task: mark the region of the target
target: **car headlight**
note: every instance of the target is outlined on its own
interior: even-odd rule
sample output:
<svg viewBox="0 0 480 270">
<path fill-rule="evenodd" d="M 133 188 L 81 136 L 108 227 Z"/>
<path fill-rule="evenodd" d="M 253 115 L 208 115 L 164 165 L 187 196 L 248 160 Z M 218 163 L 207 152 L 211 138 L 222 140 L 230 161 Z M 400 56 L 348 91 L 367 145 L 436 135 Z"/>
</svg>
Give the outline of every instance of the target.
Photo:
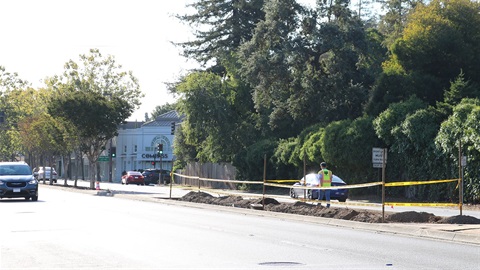
<svg viewBox="0 0 480 270">
<path fill-rule="evenodd" d="M 33 180 L 29 181 L 29 184 L 36 184 L 39 182 L 35 179 L 31 179 Z"/>
</svg>

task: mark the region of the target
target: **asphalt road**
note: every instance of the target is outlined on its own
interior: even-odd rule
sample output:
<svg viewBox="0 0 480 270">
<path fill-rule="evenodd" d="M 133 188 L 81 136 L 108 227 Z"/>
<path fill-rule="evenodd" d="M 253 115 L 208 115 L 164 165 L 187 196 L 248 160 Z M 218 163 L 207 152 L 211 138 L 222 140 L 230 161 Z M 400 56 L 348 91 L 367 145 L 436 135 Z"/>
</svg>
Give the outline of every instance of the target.
<svg viewBox="0 0 480 270">
<path fill-rule="evenodd" d="M 480 246 L 359 230 L 271 217 L 188 207 L 71 192 L 41 187 L 39 201 L 0 200 L 0 269 L 152 269 L 480 269 Z"/>
</svg>

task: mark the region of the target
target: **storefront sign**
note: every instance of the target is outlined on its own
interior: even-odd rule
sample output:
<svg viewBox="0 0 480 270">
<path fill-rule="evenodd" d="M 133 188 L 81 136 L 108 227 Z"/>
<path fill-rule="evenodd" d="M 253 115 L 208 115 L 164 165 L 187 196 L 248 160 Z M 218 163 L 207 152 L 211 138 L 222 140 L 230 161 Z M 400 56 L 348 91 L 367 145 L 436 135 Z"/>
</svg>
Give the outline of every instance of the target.
<svg viewBox="0 0 480 270">
<path fill-rule="evenodd" d="M 140 156 L 144 159 L 160 159 L 161 156 L 164 159 L 168 159 L 168 154 L 162 153 L 164 154 L 160 154 L 156 153 L 158 154 L 143 154 Z"/>
</svg>

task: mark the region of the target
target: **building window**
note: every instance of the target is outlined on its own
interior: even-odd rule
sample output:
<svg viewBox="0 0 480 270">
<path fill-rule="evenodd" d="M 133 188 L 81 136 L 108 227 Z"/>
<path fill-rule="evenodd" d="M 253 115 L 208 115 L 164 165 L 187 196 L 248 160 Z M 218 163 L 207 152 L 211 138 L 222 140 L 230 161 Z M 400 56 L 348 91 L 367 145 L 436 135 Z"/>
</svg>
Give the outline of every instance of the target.
<svg viewBox="0 0 480 270">
<path fill-rule="evenodd" d="M 137 153 L 137 145 L 134 145 L 134 153 Z"/>
<path fill-rule="evenodd" d="M 127 146 L 125 144 L 124 149 L 124 153 L 128 152 L 127 151 Z"/>
</svg>

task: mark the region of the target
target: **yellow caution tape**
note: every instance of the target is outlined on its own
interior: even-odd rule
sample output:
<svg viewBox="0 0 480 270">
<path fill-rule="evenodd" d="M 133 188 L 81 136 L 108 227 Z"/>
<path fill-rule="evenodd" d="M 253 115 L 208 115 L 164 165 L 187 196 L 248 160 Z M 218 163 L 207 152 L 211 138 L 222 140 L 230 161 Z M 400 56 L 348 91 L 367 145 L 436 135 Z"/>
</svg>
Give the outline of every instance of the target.
<svg viewBox="0 0 480 270">
<path fill-rule="evenodd" d="M 216 182 L 233 183 L 237 183 L 254 184 L 263 184 L 263 182 L 257 181 L 251 181 L 233 180 L 225 180 L 219 179 L 203 178 L 199 178 L 199 180 L 206 181 Z"/>
<path fill-rule="evenodd" d="M 248 181 L 234 180 L 216 179 L 206 178 L 195 176 L 189 176 L 176 173 L 173 174 L 176 175 L 180 177 L 192 179 L 197 179 L 203 181 L 219 182 L 230 183 L 237 183 L 254 184 L 263 184 L 263 182 L 261 181 Z"/>
<path fill-rule="evenodd" d="M 347 189 L 360 188 L 373 186 L 382 185 L 382 182 L 371 182 L 373 183 L 369 183 L 350 185 L 334 186 L 328 187 L 308 186 L 303 186 L 299 185 L 295 186 L 291 185 L 285 185 L 269 183 L 265 183 L 265 186 L 279 187 L 288 188 L 295 188 L 308 190 L 315 189 L 327 190 L 328 189 L 332 190 L 341 189 Z"/>
<path fill-rule="evenodd" d="M 397 182 L 385 183 L 385 187 L 400 186 L 421 185 L 428 184 L 434 184 L 441 183 L 454 182 L 459 180 L 457 179 L 448 179 L 446 180 L 440 180 L 422 181 L 415 181 L 401 182 Z"/>
<path fill-rule="evenodd" d="M 266 182 L 277 183 L 292 183 L 299 182 L 299 181 L 297 178 L 296 180 L 294 179 L 292 180 L 266 180 Z"/>
<path fill-rule="evenodd" d="M 200 177 L 196 176 L 192 176 L 184 175 L 176 173 L 174 173 L 174 175 L 185 178 L 193 179 L 197 179 Z"/>
<path fill-rule="evenodd" d="M 361 184 L 340 186 L 324 187 L 300 186 L 284 185 L 272 183 L 265 183 L 265 186 L 305 189 L 305 190 L 314 189 L 342 189 L 366 187 L 382 185 L 382 182 L 373 182 L 371 183 L 367 183 Z M 391 206 L 410 206 L 414 207 L 418 206 L 439 207 L 459 207 L 461 204 L 449 203 L 419 203 L 397 202 L 385 202 L 384 205 Z M 427 184 L 444 183 L 457 181 L 460 179 L 448 179 L 446 180 L 418 181 L 400 182 L 386 183 L 385 186 L 399 186 L 416 185 Z M 249 181 L 227 180 L 204 178 L 194 176 L 190 176 L 174 173 L 174 175 L 187 178 L 196 179 L 207 181 L 241 183 L 264 184 L 260 181 Z M 234 195 L 249 197 L 263 197 L 263 194 L 248 194 L 240 192 L 235 192 L 215 189 L 201 188 L 202 191 L 219 194 Z M 342 202 L 334 202 L 335 204 L 360 206 L 381 207 L 381 203 Z M 297 198 L 290 198 L 290 199 L 304 202 L 315 203 L 323 202 L 315 199 Z M 266 196 L 271 197 L 285 198 L 285 195 L 275 195 L 265 194 Z M 183 186 L 184 189 L 198 190 L 198 187 L 191 187 Z M 292 181 L 294 180 L 280 180 L 280 182 Z M 269 182 L 277 181 L 279 180 L 269 180 Z M 294 181 L 298 183 L 298 180 Z"/>
<path fill-rule="evenodd" d="M 298 188 L 312 189 L 312 187 L 299 186 L 287 185 L 278 184 L 270 183 L 266 183 L 263 185 L 267 186 L 276 187 L 286 188 L 290 188 L 295 187 L 295 188 L 300 187 Z"/>
<path fill-rule="evenodd" d="M 228 180 L 222 179 L 215 179 L 184 175 L 176 173 L 172 173 L 175 175 L 181 177 L 192 179 L 197 179 L 203 181 L 205 181 L 231 183 L 254 184 L 262 184 L 266 186 L 285 188 L 292 188 L 308 190 L 316 189 L 325 190 L 345 189 L 362 188 L 374 186 L 382 185 L 382 182 L 375 182 L 359 184 L 338 186 L 325 187 L 311 186 L 299 186 L 276 184 L 277 183 L 286 183 L 299 182 L 299 180 L 293 180 L 288 179 L 284 180 L 266 180 L 265 184 L 262 180 L 256 181 Z M 444 180 L 417 181 L 395 182 L 385 183 L 385 187 L 395 187 L 402 186 L 419 185 L 432 184 L 445 183 L 459 181 L 459 179 L 448 179 Z"/>
<path fill-rule="evenodd" d="M 436 207 L 455 206 L 459 206 L 459 204 L 451 203 L 409 203 L 391 202 L 386 202 L 383 204 L 391 206 L 425 206 Z"/>
</svg>

